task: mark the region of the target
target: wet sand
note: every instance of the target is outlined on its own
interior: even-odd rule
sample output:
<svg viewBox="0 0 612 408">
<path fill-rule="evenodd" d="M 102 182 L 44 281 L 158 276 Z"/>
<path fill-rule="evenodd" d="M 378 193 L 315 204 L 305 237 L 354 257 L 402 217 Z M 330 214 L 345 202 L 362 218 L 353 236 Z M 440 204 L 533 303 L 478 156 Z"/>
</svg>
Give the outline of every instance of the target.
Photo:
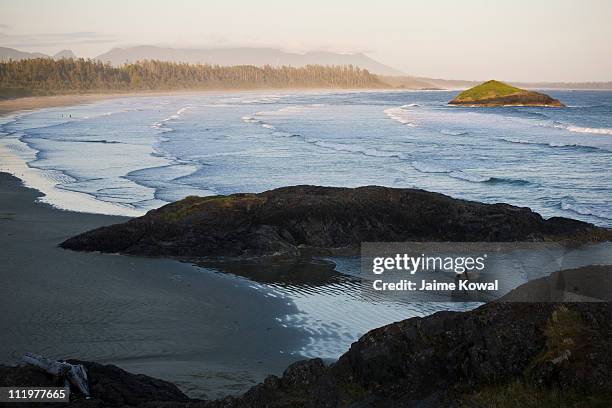
<svg viewBox="0 0 612 408">
<path fill-rule="evenodd" d="M 269 374 L 279 374 L 292 362 L 302 358 L 291 351 L 299 350 L 306 340 L 305 332 L 284 326 L 276 319 L 298 311 L 290 300 L 266 295 L 265 289 L 255 289 L 250 281 L 177 261 L 69 251 L 57 247 L 57 243 L 74 234 L 100 226 L 125 221 L 123 217 L 77 213 L 59 210 L 35 200 L 41 195 L 37 191 L 23 187 L 20 180 L 5 173 L 0 173 L 0 310 L 0 363 L 17 363 L 24 352 L 35 352 L 54 358 L 76 358 L 114 364 L 132 372 L 146 374 L 174 382 L 192 397 L 210 398 L 242 392 Z"/>
<path fill-rule="evenodd" d="M 285 92 L 289 90 L 307 92 L 337 92 L 368 91 L 367 89 L 333 89 L 323 88 L 319 89 L 315 88 L 293 88 L 289 89 L 285 88 L 278 89 L 272 88 L 259 88 L 231 89 L 222 88 L 218 89 L 192 89 L 160 91 L 144 91 L 122 92 L 97 93 L 85 94 L 74 94 L 39 96 L 33 96 L 5 99 L 0 99 L 0 116 L 9 114 L 14 112 L 32 110 L 55 107 L 68 106 L 94 102 L 106 99 L 145 96 L 188 95 L 192 94 L 221 93 L 234 93 L 260 91 L 271 92 Z M 370 91 L 380 91 L 377 89 L 371 89 Z"/>
<path fill-rule="evenodd" d="M 68 106 L 91 102 L 115 97 L 130 96 L 127 94 L 85 94 L 63 95 L 41 96 L 37 96 L 0 100 L 0 115 L 4 115 L 13 112 L 23 110 L 31 110 L 51 107 Z"/>
<path fill-rule="evenodd" d="M 40 96 L 34 96 L 6 99 L 0 99 L 0 116 L 9 114 L 17 111 L 32 110 L 55 107 L 68 106 L 94 102 L 106 99 L 140 96 L 156 96 L 186 94 L 199 94 L 213 91 L 203 90 L 175 90 L 173 91 L 158 91 L 118 92 L 83 94 L 73 94 Z"/>
</svg>

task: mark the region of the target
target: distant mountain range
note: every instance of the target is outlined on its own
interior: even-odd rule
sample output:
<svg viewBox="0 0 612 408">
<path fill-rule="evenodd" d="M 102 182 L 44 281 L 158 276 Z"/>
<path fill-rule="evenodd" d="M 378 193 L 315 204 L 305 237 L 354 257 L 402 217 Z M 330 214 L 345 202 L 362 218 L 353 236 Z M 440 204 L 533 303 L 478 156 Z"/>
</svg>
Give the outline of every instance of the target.
<svg viewBox="0 0 612 408">
<path fill-rule="evenodd" d="M 17 60 L 27 59 L 34 58 L 44 58 L 49 56 L 41 53 L 33 53 L 25 52 L 10 48 L 4 47 L 0 47 L 0 61 Z"/>
<path fill-rule="evenodd" d="M 379 62 L 362 53 L 348 54 L 343 54 L 327 52 L 310 52 L 303 54 L 291 53 L 272 48 L 212 48 L 208 49 L 184 48 L 167 48 L 151 46 L 138 46 L 127 48 L 115 48 L 95 58 L 116 65 L 148 59 L 153 60 L 180 62 L 196 64 L 204 63 L 227 66 L 240 65 L 249 65 L 262 66 L 266 65 L 277 66 L 288 65 L 298 67 L 309 65 L 351 65 L 366 69 L 372 73 L 382 75 L 405 75 L 402 72 Z"/>
<path fill-rule="evenodd" d="M 168 48 L 152 46 L 137 46 L 126 48 L 114 48 L 109 51 L 94 58 L 115 66 L 145 60 L 154 60 L 195 64 L 209 64 L 226 66 L 245 65 L 265 66 L 263 65 L 280 66 L 286 65 L 297 67 L 302 67 L 308 65 L 351 65 L 366 69 L 374 74 L 394 76 L 405 75 L 405 73 L 383 64 L 362 53 L 348 54 L 343 54 L 327 52 L 310 52 L 303 54 L 291 53 L 272 48 L 250 48 L 246 47 L 238 48 L 199 49 L 193 48 Z M 17 60 L 32 58 L 42 58 L 51 56 L 39 53 L 31 53 L 19 51 L 15 49 L 0 47 L 0 61 Z M 71 50 L 63 50 L 52 56 L 55 59 L 76 57 Z"/>
<path fill-rule="evenodd" d="M 3 62 L 11 60 L 17 61 L 25 59 L 42 58 L 51 58 L 55 59 L 70 58 L 77 58 L 75 54 L 70 50 L 63 50 L 57 53 L 52 56 L 41 53 L 35 53 L 25 52 L 10 48 L 4 47 L 0 47 L 0 62 Z"/>
</svg>

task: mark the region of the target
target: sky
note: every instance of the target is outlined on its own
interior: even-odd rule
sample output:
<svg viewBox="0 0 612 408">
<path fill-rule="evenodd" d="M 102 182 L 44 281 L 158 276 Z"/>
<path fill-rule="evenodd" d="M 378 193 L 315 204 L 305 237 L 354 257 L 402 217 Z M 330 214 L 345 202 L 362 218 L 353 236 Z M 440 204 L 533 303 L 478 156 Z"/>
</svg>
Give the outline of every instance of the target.
<svg viewBox="0 0 612 408">
<path fill-rule="evenodd" d="M 94 57 L 112 48 L 136 45 L 155 45 L 177 47 L 192 47 L 266 46 L 296 52 L 317 51 L 362 52 L 379 61 L 411 75 L 453 79 L 527 81 L 612 81 L 612 0 L 519 0 L 495 1 L 473 0 L 452 1 L 438 0 L 421 1 L 401 0 L 311 0 L 307 1 L 271 0 L 172 0 L 110 0 L 100 1 L 68 0 L 0 0 L 0 46 L 53 54 L 62 49 L 72 49 L 78 56 Z"/>
</svg>

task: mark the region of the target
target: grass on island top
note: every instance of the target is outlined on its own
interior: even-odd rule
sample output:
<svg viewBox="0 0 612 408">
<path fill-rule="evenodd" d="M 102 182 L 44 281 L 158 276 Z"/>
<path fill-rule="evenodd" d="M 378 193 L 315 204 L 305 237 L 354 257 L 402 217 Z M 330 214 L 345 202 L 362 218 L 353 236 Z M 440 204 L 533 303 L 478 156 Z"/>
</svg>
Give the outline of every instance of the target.
<svg viewBox="0 0 612 408">
<path fill-rule="evenodd" d="M 490 80 L 467 90 L 458 95 L 456 99 L 459 100 L 474 100 L 494 98 L 502 97 L 522 92 L 525 92 L 521 89 L 495 80 Z"/>
</svg>

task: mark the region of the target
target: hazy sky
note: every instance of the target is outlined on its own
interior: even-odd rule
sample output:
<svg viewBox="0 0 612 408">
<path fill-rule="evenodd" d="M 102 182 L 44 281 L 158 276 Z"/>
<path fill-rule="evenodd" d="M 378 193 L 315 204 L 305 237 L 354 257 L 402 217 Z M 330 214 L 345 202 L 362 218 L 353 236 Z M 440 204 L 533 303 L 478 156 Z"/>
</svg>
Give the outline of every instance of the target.
<svg viewBox="0 0 612 408">
<path fill-rule="evenodd" d="M 93 57 L 113 47 L 146 44 L 182 47 L 269 46 L 297 52 L 324 50 L 343 52 L 364 52 L 375 59 L 412 75 L 464 79 L 497 79 L 521 81 L 612 81 L 612 0 L 533 0 L 479 1 L 475 0 L 435 1 L 383 0 L 371 1 L 311 0 L 307 1 L 273 0 L 184 0 L 162 1 L 112 0 L 96 1 L 74 0 L 0 0 L 0 45 L 30 51 L 53 53 L 65 48 L 71 49 L 79 56 Z"/>
</svg>

